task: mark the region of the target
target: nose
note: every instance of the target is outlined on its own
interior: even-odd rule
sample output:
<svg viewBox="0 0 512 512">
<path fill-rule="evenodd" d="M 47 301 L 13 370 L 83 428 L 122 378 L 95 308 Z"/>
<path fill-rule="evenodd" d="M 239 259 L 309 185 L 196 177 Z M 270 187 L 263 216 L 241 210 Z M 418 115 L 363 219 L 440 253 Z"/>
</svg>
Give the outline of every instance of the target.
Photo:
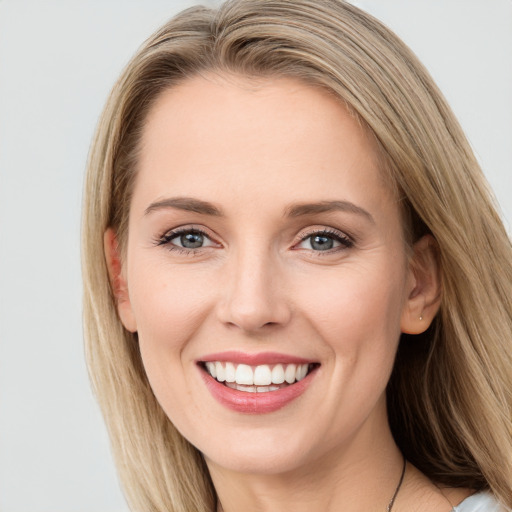
<svg viewBox="0 0 512 512">
<path fill-rule="evenodd" d="M 286 297 L 286 291 L 283 280 L 282 263 L 275 257 L 261 250 L 257 251 L 248 249 L 233 256 L 225 268 L 227 276 L 220 290 L 221 294 L 217 309 L 219 320 L 226 325 L 236 327 L 246 332 L 259 332 L 274 326 L 284 326 L 289 322 L 291 315 L 291 309 L 290 304 Z"/>
</svg>

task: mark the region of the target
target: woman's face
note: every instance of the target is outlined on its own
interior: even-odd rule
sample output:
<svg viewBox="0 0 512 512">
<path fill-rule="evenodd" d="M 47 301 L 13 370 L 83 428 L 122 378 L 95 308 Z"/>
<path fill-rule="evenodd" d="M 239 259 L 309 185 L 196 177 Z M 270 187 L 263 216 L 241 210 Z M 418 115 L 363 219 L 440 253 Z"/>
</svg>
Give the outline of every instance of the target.
<svg viewBox="0 0 512 512">
<path fill-rule="evenodd" d="M 144 129 L 138 173 L 131 204 L 126 254 L 123 260 L 121 281 L 127 288 L 119 293 L 119 312 L 126 328 L 137 331 L 145 370 L 158 401 L 179 431 L 204 454 L 210 467 L 222 467 L 237 471 L 277 473 L 310 465 L 333 454 L 338 455 L 359 446 L 377 450 L 383 436 L 388 436 L 385 392 L 414 281 L 405 250 L 399 208 L 381 172 L 374 144 L 354 117 L 328 93 L 290 79 L 251 80 L 238 77 L 195 77 L 162 94 L 152 109 Z"/>
</svg>

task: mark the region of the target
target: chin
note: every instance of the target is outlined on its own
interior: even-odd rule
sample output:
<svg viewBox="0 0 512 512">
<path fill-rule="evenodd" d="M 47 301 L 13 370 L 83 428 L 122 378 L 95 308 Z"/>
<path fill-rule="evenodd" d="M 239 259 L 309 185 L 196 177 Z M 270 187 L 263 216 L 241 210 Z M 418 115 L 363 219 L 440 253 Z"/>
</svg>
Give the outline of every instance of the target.
<svg viewBox="0 0 512 512">
<path fill-rule="evenodd" d="M 311 449 L 305 450 L 306 441 L 288 435 L 273 435 L 267 431 L 250 435 L 245 435 L 238 439 L 230 435 L 227 440 L 220 440 L 202 450 L 208 465 L 218 466 L 233 472 L 241 473 L 267 475 L 274 475 L 292 472 L 306 466 L 312 460 Z"/>
<path fill-rule="evenodd" d="M 288 473 L 298 470 L 305 465 L 303 458 L 304 454 L 265 452 L 257 449 L 252 450 L 248 453 L 231 452 L 215 455 L 215 459 L 206 457 L 207 464 L 221 467 L 232 472 L 248 474 L 269 475 L 276 475 Z"/>
</svg>

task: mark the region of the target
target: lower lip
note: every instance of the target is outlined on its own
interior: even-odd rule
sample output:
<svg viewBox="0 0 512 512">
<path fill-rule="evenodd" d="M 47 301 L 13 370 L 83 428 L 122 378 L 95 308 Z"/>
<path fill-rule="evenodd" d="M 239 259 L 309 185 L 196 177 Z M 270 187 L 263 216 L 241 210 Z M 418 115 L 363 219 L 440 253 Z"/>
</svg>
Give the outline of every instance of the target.
<svg viewBox="0 0 512 512">
<path fill-rule="evenodd" d="M 224 406 L 236 412 L 254 414 L 261 414 L 274 412 L 284 407 L 303 394 L 309 385 L 314 376 L 316 369 L 312 370 L 305 378 L 293 384 L 275 391 L 249 393 L 230 388 L 210 376 L 207 372 L 200 368 L 202 377 L 207 387 L 214 398 Z"/>
</svg>

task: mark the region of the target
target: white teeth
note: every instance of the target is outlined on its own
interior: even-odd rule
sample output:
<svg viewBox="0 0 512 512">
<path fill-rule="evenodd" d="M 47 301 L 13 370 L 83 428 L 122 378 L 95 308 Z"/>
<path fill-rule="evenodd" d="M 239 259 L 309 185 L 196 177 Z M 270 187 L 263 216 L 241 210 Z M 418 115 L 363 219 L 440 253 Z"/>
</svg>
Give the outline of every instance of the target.
<svg viewBox="0 0 512 512">
<path fill-rule="evenodd" d="M 296 380 L 299 381 L 303 379 L 306 376 L 308 368 L 307 365 L 299 365 L 297 366 L 296 375 Z"/>
<path fill-rule="evenodd" d="M 217 374 L 216 373 L 216 364 L 212 362 L 208 362 L 207 361 L 206 366 L 211 376 L 215 378 Z"/>
<path fill-rule="evenodd" d="M 216 362 L 215 364 L 216 372 L 216 379 L 220 382 L 224 382 L 225 380 L 225 367 L 220 362 Z"/>
<path fill-rule="evenodd" d="M 260 365 L 255 368 L 254 375 L 254 384 L 261 386 L 269 386 L 272 382 L 272 374 L 269 365 Z"/>
<path fill-rule="evenodd" d="M 289 364 L 291 365 L 287 365 L 285 372 L 285 379 L 287 383 L 291 384 L 295 382 L 296 372 L 296 365 L 294 364 Z"/>
<path fill-rule="evenodd" d="M 225 366 L 225 378 L 226 382 L 231 382 L 229 383 L 235 382 L 235 367 L 233 363 L 227 362 Z"/>
<path fill-rule="evenodd" d="M 308 373 L 309 368 L 309 364 L 277 364 L 272 368 L 268 365 L 259 365 L 254 367 L 244 364 L 236 364 L 232 362 L 212 362 L 210 361 L 205 363 L 205 367 L 209 374 L 220 382 L 225 382 L 230 388 L 237 389 L 248 392 L 265 392 L 280 389 L 279 385 L 285 383 L 292 384 L 305 378 Z"/>
<path fill-rule="evenodd" d="M 226 382 L 226 386 L 232 389 L 235 389 L 240 391 L 254 393 L 254 392 L 259 393 L 270 392 L 279 390 L 281 388 L 278 386 L 251 386 L 239 385 L 235 383 L 230 383 Z"/>
<path fill-rule="evenodd" d="M 279 364 L 272 369 L 271 378 L 272 383 L 276 384 L 280 384 L 284 383 L 285 379 L 285 374 L 283 366 Z"/>
<path fill-rule="evenodd" d="M 247 365 L 243 364 L 238 364 L 236 371 L 236 375 L 235 379 L 237 384 L 249 385 L 253 385 L 254 383 L 253 375 L 253 371 L 251 367 Z"/>
</svg>

